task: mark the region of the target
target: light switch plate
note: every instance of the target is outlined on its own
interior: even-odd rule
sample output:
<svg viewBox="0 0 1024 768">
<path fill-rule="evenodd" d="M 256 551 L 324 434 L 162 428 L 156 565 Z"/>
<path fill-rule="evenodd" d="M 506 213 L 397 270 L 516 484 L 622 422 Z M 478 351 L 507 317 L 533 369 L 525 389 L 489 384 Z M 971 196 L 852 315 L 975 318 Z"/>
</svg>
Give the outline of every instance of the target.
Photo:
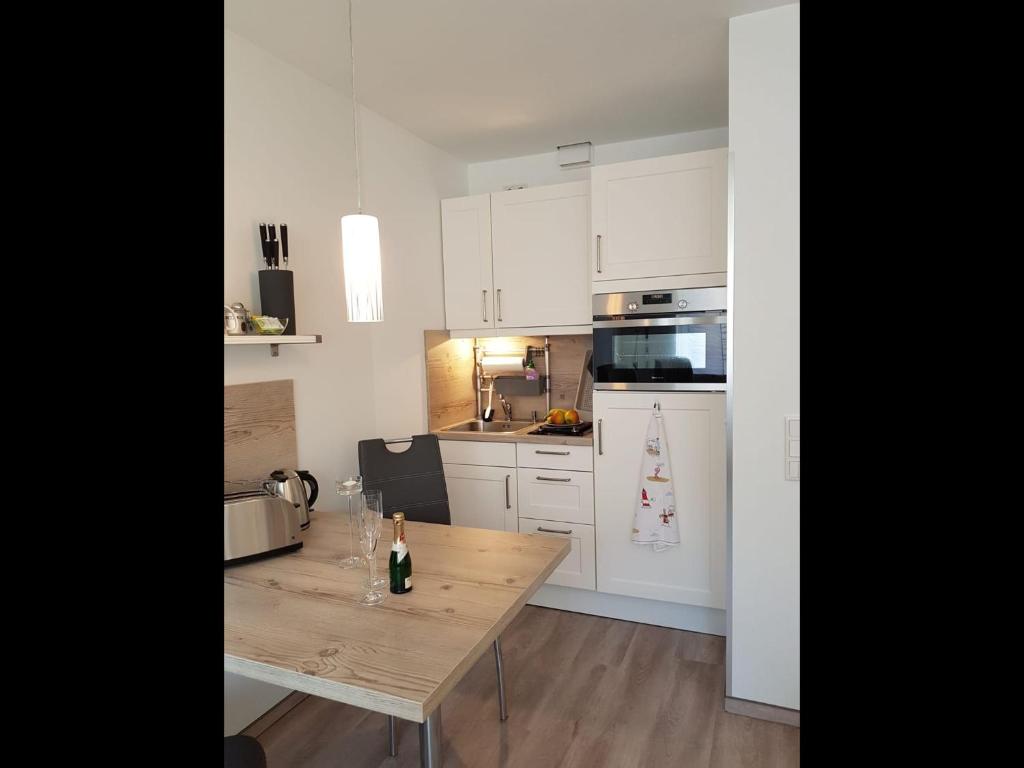
<svg viewBox="0 0 1024 768">
<path fill-rule="evenodd" d="M 799 467 L 800 447 L 800 415 L 786 415 L 785 420 L 785 480 L 799 481 L 800 477 Z"/>
</svg>

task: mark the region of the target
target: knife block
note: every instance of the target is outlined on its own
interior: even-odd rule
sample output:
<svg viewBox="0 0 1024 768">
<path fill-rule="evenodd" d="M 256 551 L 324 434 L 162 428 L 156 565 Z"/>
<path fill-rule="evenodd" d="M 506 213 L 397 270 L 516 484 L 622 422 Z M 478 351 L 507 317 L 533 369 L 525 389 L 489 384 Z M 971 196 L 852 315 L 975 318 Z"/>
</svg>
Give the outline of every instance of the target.
<svg viewBox="0 0 1024 768">
<path fill-rule="evenodd" d="M 268 270 L 259 270 L 260 307 L 262 315 L 277 317 L 279 319 L 289 318 L 288 324 L 284 331 L 283 335 L 295 335 L 297 326 L 295 312 L 293 271 L 287 270 Z"/>
</svg>

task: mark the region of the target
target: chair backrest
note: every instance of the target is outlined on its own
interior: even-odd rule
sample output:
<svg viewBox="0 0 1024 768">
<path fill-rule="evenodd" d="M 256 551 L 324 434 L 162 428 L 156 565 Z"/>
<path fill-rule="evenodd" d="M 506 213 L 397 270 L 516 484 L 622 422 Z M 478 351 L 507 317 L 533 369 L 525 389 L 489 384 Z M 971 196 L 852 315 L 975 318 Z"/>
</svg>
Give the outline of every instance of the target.
<svg viewBox="0 0 1024 768">
<path fill-rule="evenodd" d="M 448 496 L 437 435 L 413 435 L 410 448 L 401 452 L 391 452 L 381 438 L 358 441 L 358 459 L 364 490 L 382 490 L 384 516 L 390 519 L 395 511 L 403 512 L 409 521 L 445 524 L 451 524 Z"/>
</svg>

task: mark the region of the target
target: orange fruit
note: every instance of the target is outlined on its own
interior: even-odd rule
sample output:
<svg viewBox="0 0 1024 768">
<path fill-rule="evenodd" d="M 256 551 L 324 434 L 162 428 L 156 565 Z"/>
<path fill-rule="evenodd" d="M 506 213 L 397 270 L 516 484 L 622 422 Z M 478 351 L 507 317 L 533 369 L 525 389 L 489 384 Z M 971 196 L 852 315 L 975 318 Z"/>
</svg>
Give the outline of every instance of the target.
<svg viewBox="0 0 1024 768">
<path fill-rule="evenodd" d="M 562 411 L 556 411 L 550 418 L 551 423 L 554 424 L 560 425 L 565 423 L 565 417 Z"/>
<path fill-rule="evenodd" d="M 571 409 L 566 412 L 565 417 L 565 424 L 577 424 L 581 421 L 578 413 L 575 409 Z"/>
</svg>

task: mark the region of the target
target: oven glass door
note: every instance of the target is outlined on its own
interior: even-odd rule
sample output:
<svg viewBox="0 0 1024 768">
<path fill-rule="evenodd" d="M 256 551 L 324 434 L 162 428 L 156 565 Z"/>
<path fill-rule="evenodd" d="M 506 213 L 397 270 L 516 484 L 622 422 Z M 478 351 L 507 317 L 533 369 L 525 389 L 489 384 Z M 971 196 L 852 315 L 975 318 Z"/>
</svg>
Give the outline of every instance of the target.
<svg viewBox="0 0 1024 768">
<path fill-rule="evenodd" d="M 595 389 L 665 389 L 724 390 L 726 381 L 726 318 L 724 312 L 711 315 L 623 320 L 595 320 L 593 328 L 593 365 Z"/>
</svg>

